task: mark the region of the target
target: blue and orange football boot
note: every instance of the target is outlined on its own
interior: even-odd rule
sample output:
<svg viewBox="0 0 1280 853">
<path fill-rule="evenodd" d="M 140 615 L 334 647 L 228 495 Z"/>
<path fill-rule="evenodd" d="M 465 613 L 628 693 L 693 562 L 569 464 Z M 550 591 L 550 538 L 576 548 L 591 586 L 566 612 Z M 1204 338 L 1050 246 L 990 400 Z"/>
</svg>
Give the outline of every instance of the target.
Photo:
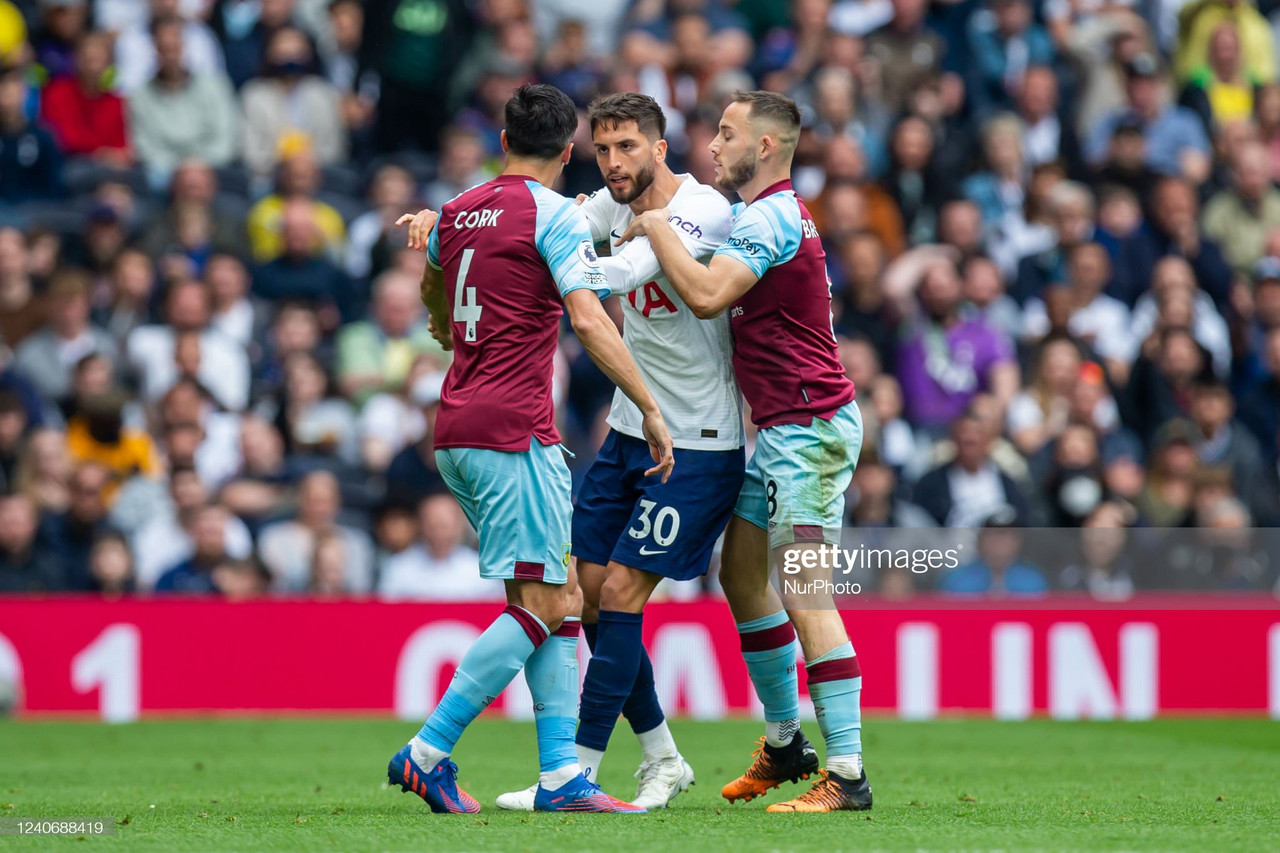
<svg viewBox="0 0 1280 853">
<path fill-rule="evenodd" d="M 614 813 L 625 814 L 646 814 L 647 809 L 620 800 L 606 793 L 597 785 L 580 774 L 575 778 L 554 791 L 549 791 L 539 785 L 534 800 L 534 810 L 541 812 Z"/>
<path fill-rule="evenodd" d="M 391 760 L 388 767 L 388 781 L 393 786 L 399 785 L 403 792 L 413 792 L 423 799 L 435 813 L 461 814 L 475 814 L 481 810 L 480 803 L 456 785 L 456 778 L 458 769 L 456 764 L 446 758 L 429 772 L 423 770 L 412 760 L 410 746 L 406 744 Z"/>
</svg>

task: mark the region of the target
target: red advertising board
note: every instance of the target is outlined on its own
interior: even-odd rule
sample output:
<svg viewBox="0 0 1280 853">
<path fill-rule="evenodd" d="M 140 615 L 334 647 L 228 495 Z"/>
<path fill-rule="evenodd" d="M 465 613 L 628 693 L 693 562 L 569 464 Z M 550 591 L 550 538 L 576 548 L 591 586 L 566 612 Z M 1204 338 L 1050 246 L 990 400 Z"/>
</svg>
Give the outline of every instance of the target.
<svg viewBox="0 0 1280 853">
<path fill-rule="evenodd" d="M 247 602 L 185 599 L 0 599 L 0 679 L 20 684 L 22 715 L 79 712 L 116 720 L 171 713 L 391 712 L 412 720 L 426 716 L 470 643 L 499 610 L 495 604 L 396 604 L 373 601 L 260 600 Z M 912 599 L 909 603 L 863 599 L 843 614 L 864 672 L 863 708 L 919 719 L 955 712 L 1011 718 L 1046 715 L 1062 718 L 1146 718 L 1163 714 L 1227 712 L 1280 715 L 1280 609 L 1271 597 L 1148 596 L 1109 606 L 1071 597 L 1030 602 Z M 732 620 L 723 602 L 653 604 L 645 615 L 645 633 L 662 699 L 670 713 L 708 719 L 755 713 L 758 707 L 741 658 Z M 494 705 L 495 712 L 518 718 L 531 717 L 527 689 L 519 679 Z"/>
</svg>

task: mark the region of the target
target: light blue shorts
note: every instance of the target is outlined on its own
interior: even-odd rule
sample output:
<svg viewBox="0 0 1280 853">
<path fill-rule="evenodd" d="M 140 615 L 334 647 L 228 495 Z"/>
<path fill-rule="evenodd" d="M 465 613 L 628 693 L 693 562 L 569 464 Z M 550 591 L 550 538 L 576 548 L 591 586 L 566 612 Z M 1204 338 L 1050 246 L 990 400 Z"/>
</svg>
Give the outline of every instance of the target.
<svg viewBox="0 0 1280 853">
<path fill-rule="evenodd" d="M 844 498 L 860 453 L 863 436 L 862 418 L 857 403 L 851 401 L 828 420 L 815 417 L 810 425 L 781 425 L 760 429 L 755 450 L 747 465 L 746 478 L 734 510 L 735 514 L 768 532 L 771 549 L 806 541 L 839 544 L 845 504 Z"/>
<path fill-rule="evenodd" d="M 511 452 L 473 448 L 446 448 L 435 451 L 439 471 L 478 534 L 480 549 L 480 576 L 491 579 L 540 581 L 556 585 L 567 582 L 571 547 L 571 476 L 559 445 L 542 445 L 533 437 L 529 451 Z"/>
</svg>

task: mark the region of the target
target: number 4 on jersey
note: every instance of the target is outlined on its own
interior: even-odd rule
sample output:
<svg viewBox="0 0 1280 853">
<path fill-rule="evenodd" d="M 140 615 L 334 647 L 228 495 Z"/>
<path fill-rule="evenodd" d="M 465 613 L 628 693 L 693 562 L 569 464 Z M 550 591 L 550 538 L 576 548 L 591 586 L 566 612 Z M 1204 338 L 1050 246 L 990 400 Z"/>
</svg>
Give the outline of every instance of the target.
<svg viewBox="0 0 1280 853">
<path fill-rule="evenodd" d="M 466 285 L 466 280 L 475 249 L 468 248 L 463 251 L 460 267 L 456 282 L 452 318 L 454 322 L 466 323 L 464 341 L 475 342 L 477 338 L 477 325 L 483 309 L 476 299 L 476 287 Z"/>
</svg>

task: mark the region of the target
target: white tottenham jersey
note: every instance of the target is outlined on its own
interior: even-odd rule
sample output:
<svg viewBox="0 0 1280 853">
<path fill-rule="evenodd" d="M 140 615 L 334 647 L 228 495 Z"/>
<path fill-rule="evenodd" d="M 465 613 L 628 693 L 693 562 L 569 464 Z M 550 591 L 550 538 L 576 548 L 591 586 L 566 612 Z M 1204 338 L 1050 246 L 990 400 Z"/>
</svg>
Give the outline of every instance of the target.
<svg viewBox="0 0 1280 853">
<path fill-rule="evenodd" d="M 635 218 L 629 206 L 614 202 L 607 189 L 600 189 L 582 204 L 596 242 L 608 241 L 612 256 L 599 259 L 612 293 L 620 295 L 624 318 L 623 338 L 663 414 L 676 448 L 704 450 L 731 450 L 743 446 L 742 399 L 733 371 L 731 342 L 727 312 L 707 321 L 698 319 L 665 277 L 647 238 L 638 238 L 620 247 L 613 245 Z M 730 232 L 733 221 L 731 206 L 717 191 L 681 174 L 682 183 L 668 205 L 669 221 L 693 257 L 706 264 Z M 608 419 L 610 426 L 622 434 L 643 439 L 641 411 L 618 389 Z"/>
</svg>

